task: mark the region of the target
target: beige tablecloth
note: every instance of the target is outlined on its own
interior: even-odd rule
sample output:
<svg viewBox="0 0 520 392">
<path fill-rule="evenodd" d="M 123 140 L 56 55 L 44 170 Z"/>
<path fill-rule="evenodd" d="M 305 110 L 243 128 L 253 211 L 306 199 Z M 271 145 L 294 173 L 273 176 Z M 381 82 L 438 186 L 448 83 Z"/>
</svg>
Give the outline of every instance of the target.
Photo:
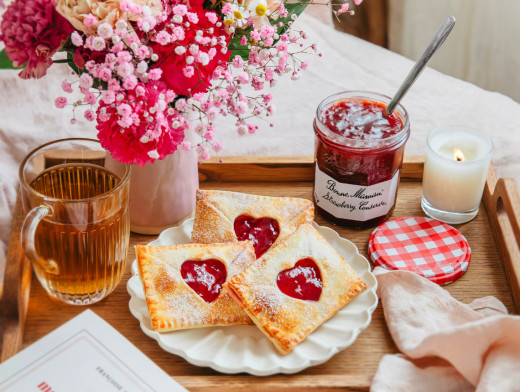
<svg viewBox="0 0 520 392">
<path fill-rule="evenodd" d="M 392 96 L 414 63 L 396 54 L 336 30 L 319 19 L 327 19 L 327 9 L 316 18 L 306 13 L 297 20 L 298 27 L 307 30 L 310 42 L 319 42 L 323 57 L 311 56 L 309 60 L 311 65 L 299 82 L 284 78 L 271 91 L 278 110 L 274 117 L 275 127 L 261 126 L 257 134 L 239 137 L 233 126 L 223 123 L 217 132 L 217 138 L 224 141 L 224 155 L 312 155 L 314 146 L 312 124 L 315 110 L 320 101 L 331 94 L 346 90 L 370 90 Z M 69 70 L 63 66 L 55 66 L 44 79 L 25 81 L 18 78 L 15 71 L 0 71 L 0 270 L 2 270 L 17 190 L 17 168 L 26 153 L 44 142 L 63 137 L 77 136 L 94 137 L 96 133 L 93 124 L 81 119 L 75 126 L 69 124 L 70 114 L 68 110 L 54 108 L 54 99 L 61 95 L 60 82 L 67 76 L 72 80 Z M 500 176 L 520 178 L 520 156 L 517 151 L 520 137 L 520 104 L 500 94 L 487 91 L 427 68 L 402 102 L 410 115 L 412 132 L 406 148 L 406 154 L 424 154 L 426 134 L 437 126 L 449 123 L 457 123 L 479 128 L 491 135 L 495 144 L 494 160 Z"/>
</svg>

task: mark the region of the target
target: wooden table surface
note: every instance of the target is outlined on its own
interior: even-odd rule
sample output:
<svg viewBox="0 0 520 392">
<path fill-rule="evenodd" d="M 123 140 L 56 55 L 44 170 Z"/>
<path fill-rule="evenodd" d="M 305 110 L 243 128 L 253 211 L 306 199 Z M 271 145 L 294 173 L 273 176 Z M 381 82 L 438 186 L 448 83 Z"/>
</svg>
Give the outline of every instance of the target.
<svg viewBox="0 0 520 392">
<path fill-rule="evenodd" d="M 221 390 L 226 391 L 241 390 L 246 387 L 252 390 L 271 390 L 292 391 L 315 390 L 347 390 L 368 390 L 373 375 L 382 356 L 397 351 L 386 326 L 380 303 L 373 314 L 373 320 L 367 329 L 361 333 L 354 344 L 321 365 L 309 368 L 296 375 L 278 375 L 267 377 L 257 377 L 245 374 L 235 375 L 224 375 L 208 368 L 193 366 L 180 357 L 167 353 L 159 347 L 156 341 L 146 336 L 141 330 L 138 322 L 130 313 L 128 306 L 130 297 L 126 289 L 126 283 L 130 276 L 130 266 L 135 257 L 134 245 L 148 243 L 156 237 L 132 234 L 127 269 L 121 283 L 109 297 L 99 303 L 88 307 L 95 312 L 120 332 L 165 371 L 191 391 Z M 457 281 L 445 287 L 456 299 L 466 303 L 483 296 L 492 295 L 501 300 L 510 311 L 514 311 L 513 298 L 507 282 L 486 209 L 483 205 L 478 215 L 473 221 L 457 227 L 468 240 L 472 249 L 472 259 L 468 271 Z M 276 171 L 277 175 L 270 174 L 261 168 L 253 175 L 254 167 L 230 164 L 215 171 L 213 166 L 201 167 L 201 188 L 228 190 L 271 196 L 290 196 L 312 199 L 312 184 L 309 180 L 309 167 L 307 159 L 303 166 L 294 165 L 293 170 L 282 175 L 283 170 Z M 32 285 L 22 346 L 26 346 L 50 332 L 84 310 L 86 308 L 67 305 L 50 299 L 35 278 Z M 410 158 L 405 163 L 396 206 L 393 217 L 416 215 L 425 216 L 420 207 L 422 162 Z M 363 256 L 367 257 L 367 244 L 372 229 L 354 231 L 334 226 L 317 215 L 316 223 L 335 229 L 339 234 L 355 243 Z M 255 181 L 244 181 L 253 176 Z M 271 181 L 266 183 L 262 176 Z"/>
</svg>

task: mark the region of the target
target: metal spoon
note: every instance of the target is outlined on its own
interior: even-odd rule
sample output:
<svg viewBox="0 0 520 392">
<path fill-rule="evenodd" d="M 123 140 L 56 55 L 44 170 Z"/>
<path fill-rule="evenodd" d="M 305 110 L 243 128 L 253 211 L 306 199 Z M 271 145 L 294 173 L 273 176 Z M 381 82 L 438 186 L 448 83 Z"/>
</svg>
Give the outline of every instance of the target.
<svg viewBox="0 0 520 392">
<path fill-rule="evenodd" d="M 393 98 L 383 112 L 383 117 L 388 117 L 394 110 L 397 105 L 404 96 L 420 74 L 430 59 L 436 51 L 443 43 L 455 25 L 456 20 L 454 16 L 448 16 L 445 20 L 427 48 L 408 75 Z"/>
</svg>

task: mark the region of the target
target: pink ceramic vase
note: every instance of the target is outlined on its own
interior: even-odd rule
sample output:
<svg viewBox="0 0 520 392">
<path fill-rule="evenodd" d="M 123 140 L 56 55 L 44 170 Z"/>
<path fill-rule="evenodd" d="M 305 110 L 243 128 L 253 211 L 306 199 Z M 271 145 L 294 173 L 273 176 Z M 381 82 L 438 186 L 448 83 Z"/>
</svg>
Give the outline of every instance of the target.
<svg viewBox="0 0 520 392">
<path fill-rule="evenodd" d="M 132 232 L 143 234 L 158 234 L 167 228 L 178 224 L 191 215 L 195 207 L 195 195 L 199 185 L 197 157 L 197 152 L 193 149 L 189 151 L 178 151 L 162 160 L 146 164 L 143 168 L 133 164 L 130 185 L 130 228 Z"/>
</svg>

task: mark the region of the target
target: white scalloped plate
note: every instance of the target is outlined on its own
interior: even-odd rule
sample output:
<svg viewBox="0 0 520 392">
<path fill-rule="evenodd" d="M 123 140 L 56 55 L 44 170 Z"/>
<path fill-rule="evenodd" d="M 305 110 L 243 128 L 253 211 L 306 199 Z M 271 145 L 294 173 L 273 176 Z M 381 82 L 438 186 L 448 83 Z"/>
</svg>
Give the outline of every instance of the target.
<svg viewBox="0 0 520 392">
<path fill-rule="evenodd" d="M 368 327 L 378 301 L 376 293 L 377 280 L 370 270 L 370 264 L 358 251 L 353 243 L 341 237 L 332 229 L 313 224 L 320 233 L 346 260 L 367 284 L 368 288 L 340 310 L 331 318 L 313 332 L 289 354 L 281 355 L 271 343 L 256 326 L 241 326 L 200 328 L 162 333 L 154 332 L 151 328 L 150 320 L 141 281 L 137 273 L 137 265 L 135 259 L 132 265 L 133 277 L 128 281 L 127 289 L 131 296 L 129 307 L 132 314 L 140 321 L 140 325 L 145 334 L 158 341 L 159 345 L 166 351 L 180 356 L 196 366 L 206 366 L 223 373 L 237 373 L 244 372 L 259 376 L 265 376 L 280 373 L 296 373 L 308 367 L 324 363 L 334 355 L 352 344 L 361 331 Z M 190 243 L 193 219 L 189 219 L 179 226 L 167 229 L 161 233 L 158 239 L 148 244 L 153 246 Z"/>
</svg>

